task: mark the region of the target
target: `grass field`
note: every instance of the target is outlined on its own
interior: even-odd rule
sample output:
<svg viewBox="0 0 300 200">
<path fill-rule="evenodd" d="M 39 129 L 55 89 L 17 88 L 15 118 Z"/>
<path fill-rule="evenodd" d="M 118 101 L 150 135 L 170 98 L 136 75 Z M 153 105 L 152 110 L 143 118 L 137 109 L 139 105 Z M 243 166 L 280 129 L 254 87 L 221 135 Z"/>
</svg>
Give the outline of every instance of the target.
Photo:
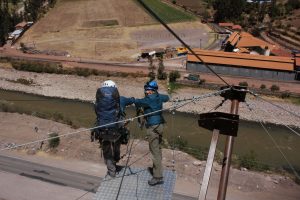
<svg viewBox="0 0 300 200">
<path fill-rule="evenodd" d="M 159 0 L 143 0 L 143 2 L 151 8 L 164 22 L 169 23 L 178 22 L 191 21 L 195 20 L 195 17 L 188 13 L 172 7 L 164 3 Z"/>
</svg>

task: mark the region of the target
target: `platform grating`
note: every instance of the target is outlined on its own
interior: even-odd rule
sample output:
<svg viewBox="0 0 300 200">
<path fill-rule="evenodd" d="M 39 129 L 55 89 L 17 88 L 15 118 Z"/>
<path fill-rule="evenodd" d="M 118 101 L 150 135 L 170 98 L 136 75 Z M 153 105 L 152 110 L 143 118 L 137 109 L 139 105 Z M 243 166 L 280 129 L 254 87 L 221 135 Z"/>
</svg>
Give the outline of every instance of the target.
<svg viewBox="0 0 300 200">
<path fill-rule="evenodd" d="M 170 170 L 164 170 L 163 174 L 164 176 L 164 184 L 160 185 L 153 186 L 149 186 L 148 182 L 152 177 L 150 173 L 147 169 L 135 168 L 131 168 L 126 170 L 125 176 L 123 181 L 118 200 L 171 200 L 174 187 L 176 179 L 176 173 Z M 124 167 L 119 173 L 116 178 L 111 178 L 107 175 L 101 182 L 101 184 L 96 193 L 93 199 L 96 200 L 116 200 L 117 195 L 122 176 L 124 172 Z"/>
</svg>

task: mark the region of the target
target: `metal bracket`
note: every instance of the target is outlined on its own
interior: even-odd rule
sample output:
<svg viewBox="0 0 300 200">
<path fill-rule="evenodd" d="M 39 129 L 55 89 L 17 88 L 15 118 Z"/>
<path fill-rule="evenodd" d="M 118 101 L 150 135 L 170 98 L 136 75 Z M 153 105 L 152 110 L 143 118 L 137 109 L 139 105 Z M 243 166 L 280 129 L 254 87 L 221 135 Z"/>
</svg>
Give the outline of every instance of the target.
<svg viewBox="0 0 300 200">
<path fill-rule="evenodd" d="M 221 90 L 228 88 L 232 88 L 229 90 L 225 91 L 219 95 L 223 97 L 227 100 L 227 99 L 234 100 L 238 100 L 240 102 L 245 102 L 246 93 L 248 92 L 247 87 L 243 86 L 223 86 L 225 87 L 221 87 Z"/>
<path fill-rule="evenodd" d="M 232 114 L 219 112 L 213 112 L 211 113 L 206 113 L 200 114 L 200 119 L 199 117 L 198 124 L 199 126 L 209 130 L 213 130 L 216 129 L 220 131 L 220 134 L 232 136 L 236 137 L 237 136 L 239 121 L 239 115 Z"/>
</svg>

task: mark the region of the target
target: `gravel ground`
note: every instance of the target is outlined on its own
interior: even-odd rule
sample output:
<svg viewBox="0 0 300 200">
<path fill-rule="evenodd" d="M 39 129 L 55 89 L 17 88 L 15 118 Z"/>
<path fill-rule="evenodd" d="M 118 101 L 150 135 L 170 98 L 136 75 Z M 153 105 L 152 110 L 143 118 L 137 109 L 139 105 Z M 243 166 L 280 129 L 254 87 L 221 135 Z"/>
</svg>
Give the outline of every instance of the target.
<svg viewBox="0 0 300 200">
<path fill-rule="evenodd" d="M 0 86 L 2 89 L 18 91 L 54 97 L 61 97 L 71 99 L 77 99 L 85 101 L 94 101 L 96 90 L 104 80 L 108 79 L 107 77 L 93 76 L 87 78 L 70 75 L 44 74 L 18 71 L 10 68 L 0 68 Z M 262 121 L 277 124 L 288 125 L 300 127 L 300 120 L 296 117 L 265 102 L 255 98 L 251 95 L 247 95 L 247 101 L 253 109 L 251 113 L 246 104 L 241 102 L 239 112 L 241 119 L 253 121 Z M 128 77 L 124 78 L 116 77 L 109 77 L 117 83 L 121 95 L 126 96 L 131 96 L 139 98 L 143 97 L 143 86 L 147 79 L 145 78 L 132 78 Z M 218 95 L 195 103 L 191 103 L 177 110 L 184 112 L 199 113 L 207 112 L 213 108 L 223 100 Z M 185 87 L 175 91 L 171 96 L 172 99 L 180 98 L 179 99 L 189 98 L 203 94 L 213 92 L 212 91 L 196 88 L 189 88 Z M 300 107 L 277 98 L 265 97 L 269 100 L 283 107 L 300 115 Z M 32 85 L 25 85 L 13 82 L 20 78 L 34 81 Z M 224 104 L 218 111 L 228 112 L 230 109 L 230 102 L 225 102 Z M 167 86 L 166 82 L 160 82 L 159 84 L 161 93 L 167 93 Z M 173 105 L 172 103 L 168 103 L 164 105 L 166 108 Z"/>
</svg>

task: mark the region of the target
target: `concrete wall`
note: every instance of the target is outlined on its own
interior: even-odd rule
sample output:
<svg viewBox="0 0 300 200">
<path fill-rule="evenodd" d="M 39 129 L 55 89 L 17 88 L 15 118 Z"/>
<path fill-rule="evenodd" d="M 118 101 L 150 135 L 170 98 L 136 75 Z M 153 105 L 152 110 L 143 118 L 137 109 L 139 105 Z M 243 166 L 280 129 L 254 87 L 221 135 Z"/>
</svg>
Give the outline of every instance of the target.
<svg viewBox="0 0 300 200">
<path fill-rule="evenodd" d="M 242 76 L 259 78 L 264 79 L 281 80 L 290 81 L 295 80 L 295 72 L 292 72 L 278 71 L 261 69 L 253 68 L 237 67 L 233 66 L 227 66 L 215 65 L 209 64 L 209 65 L 216 73 L 221 74 L 227 75 Z M 201 63 L 189 62 L 187 62 L 187 69 L 188 71 L 201 72 L 210 73 L 210 70 Z"/>
</svg>

